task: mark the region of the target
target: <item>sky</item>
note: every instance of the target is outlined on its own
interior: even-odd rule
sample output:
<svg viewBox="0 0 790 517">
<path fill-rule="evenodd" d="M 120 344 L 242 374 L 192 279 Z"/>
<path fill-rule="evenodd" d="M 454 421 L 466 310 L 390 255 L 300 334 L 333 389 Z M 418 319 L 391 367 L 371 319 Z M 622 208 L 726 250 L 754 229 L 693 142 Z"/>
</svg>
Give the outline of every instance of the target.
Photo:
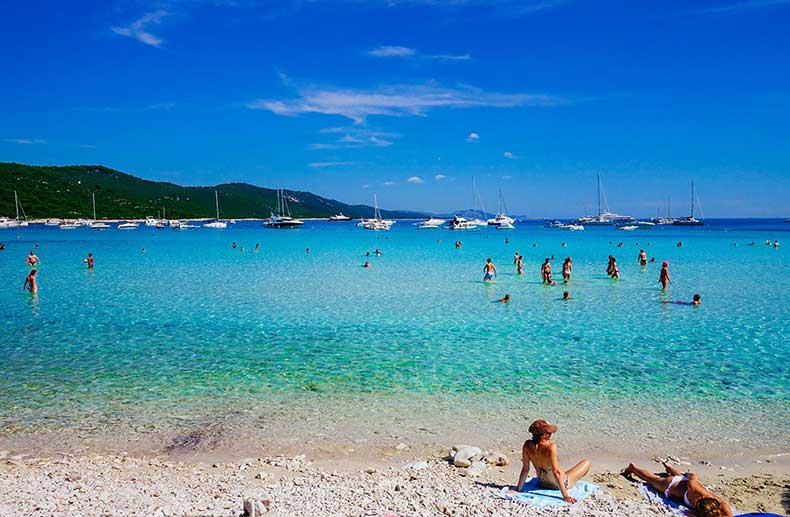
<svg viewBox="0 0 790 517">
<path fill-rule="evenodd" d="M 375 192 L 383 208 L 444 212 L 471 207 L 473 177 L 486 210 L 495 210 L 500 188 L 510 213 L 532 217 L 576 217 L 596 211 L 596 176 L 600 174 L 609 210 L 643 217 L 664 214 L 670 198 L 673 216 L 687 215 L 693 178 L 704 217 L 790 217 L 790 0 L 641 1 L 529 0 L 187 0 L 9 1 L 0 19 L 0 160 L 43 165 L 101 164 L 148 179 L 200 186 L 235 181 L 311 192 L 346 202 L 371 204 Z"/>
</svg>

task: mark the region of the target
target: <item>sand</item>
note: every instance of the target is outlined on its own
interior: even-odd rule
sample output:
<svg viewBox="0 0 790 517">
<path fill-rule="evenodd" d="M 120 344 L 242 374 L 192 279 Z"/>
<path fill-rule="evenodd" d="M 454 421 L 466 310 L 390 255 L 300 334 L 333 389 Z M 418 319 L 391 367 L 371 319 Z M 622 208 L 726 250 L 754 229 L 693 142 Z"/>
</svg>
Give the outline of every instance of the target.
<svg viewBox="0 0 790 517">
<path fill-rule="evenodd" d="M 426 516 L 430 515 L 597 516 L 670 515 L 663 507 L 649 504 L 639 497 L 632 484 L 615 473 L 621 465 L 610 464 L 602 458 L 593 458 L 594 467 L 587 479 L 600 485 L 603 490 L 568 509 L 537 510 L 495 497 L 500 487 L 514 484 L 520 466 L 513 451 L 505 451 L 511 462 L 503 467 L 488 466 L 479 477 L 462 476 L 463 470 L 443 460 L 448 450 L 429 450 L 401 442 L 394 446 L 354 449 L 351 445 L 334 451 L 324 450 L 316 454 L 278 455 L 262 448 L 260 456 L 227 461 L 211 461 L 222 453 L 205 449 L 187 453 L 183 450 L 154 456 L 121 451 L 113 454 L 81 453 L 57 453 L 44 457 L 0 450 L 0 516 L 181 516 L 226 517 L 243 515 L 243 500 L 259 501 L 267 515 L 300 516 L 333 515 Z M 690 468 L 699 473 L 704 482 L 742 511 L 788 512 L 790 504 L 790 472 L 787 455 L 772 456 L 737 465 L 703 464 L 692 458 L 673 458 L 681 469 Z M 635 458 L 646 466 L 661 467 L 645 458 Z"/>
</svg>

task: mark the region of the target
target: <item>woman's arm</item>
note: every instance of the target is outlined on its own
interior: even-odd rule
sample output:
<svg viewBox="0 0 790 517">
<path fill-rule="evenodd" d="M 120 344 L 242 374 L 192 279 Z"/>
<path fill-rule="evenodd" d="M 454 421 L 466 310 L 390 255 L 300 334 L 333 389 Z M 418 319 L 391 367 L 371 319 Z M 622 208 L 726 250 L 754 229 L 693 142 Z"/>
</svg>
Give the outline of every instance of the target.
<svg viewBox="0 0 790 517">
<path fill-rule="evenodd" d="M 518 479 L 517 486 L 517 490 L 519 493 L 522 489 L 530 470 L 530 460 L 527 448 L 525 443 L 522 450 L 522 468 Z"/>
<path fill-rule="evenodd" d="M 552 445 L 551 452 L 551 458 L 552 470 L 564 500 L 569 504 L 573 504 L 577 501 L 568 494 L 565 484 L 566 477 L 559 464 L 556 449 L 556 445 Z"/>
</svg>

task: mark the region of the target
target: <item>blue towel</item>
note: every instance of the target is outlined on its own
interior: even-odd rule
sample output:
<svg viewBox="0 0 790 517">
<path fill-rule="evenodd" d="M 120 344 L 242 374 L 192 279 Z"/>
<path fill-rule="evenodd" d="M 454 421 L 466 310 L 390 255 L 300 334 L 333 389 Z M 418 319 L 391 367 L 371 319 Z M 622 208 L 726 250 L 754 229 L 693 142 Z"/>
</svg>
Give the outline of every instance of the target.
<svg viewBox="0 0 790 517">
<path fill-rule="evenodd" d="M 540 488 L 538 478 L 533 478 L 525 483 L 521 492 L 509 494 L 507 492 L 513 488 L 509 487 L 503 487 L 499 495 L 503 498 L 538 507 L 561 506 L 570 506 L 564 500 L 560 491 L 551 489 Z M 583 481 L 578 481 L 568 492 L 570 496 L 574 497 L 578 501 L 582 501 L 590 494 L 599 490 L 599 486 Z"/>
</svg>

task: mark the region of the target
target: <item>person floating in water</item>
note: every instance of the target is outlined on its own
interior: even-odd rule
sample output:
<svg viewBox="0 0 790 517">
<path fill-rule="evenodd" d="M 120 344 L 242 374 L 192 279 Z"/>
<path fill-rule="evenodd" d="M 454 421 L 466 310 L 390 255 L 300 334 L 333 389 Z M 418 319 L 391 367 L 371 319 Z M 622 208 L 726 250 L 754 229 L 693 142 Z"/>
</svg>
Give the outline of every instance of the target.
<svg viewBox="0 0 790 517">
<path fill-rule="evenodd" d="M 643 469 L 639 469 L 631 462 L 620 474 L 628 479 L 634 476 L 648 483 L 655 490 L 668 499 L 674 500 L 687 506 L 692 510 L 694 515 L 701 517 L 733 517 L 733 511 L 723 499 L 709 491 L 699 480 L 697 475 L 691 472 L 683 473 L 666 462 L 661 462 L 668 476 L 658 475 Z"/>
<path fill-rule="evenodd" d="M 504 297 L 499 299 L 498 302 L 505 303 L 509 303 L 511 298 L 510 294 L 508 292 Z"/>
<path fill-rule="evenodd" d="M 484 274 L 483 280 L 486 282 L 492 281 L 497 275 L 497 271 L 495 266 L 493 263 L 491 258 L 487 258 L 486 263 L 483 270 Z"/>
<path fill-rule="evenodd" d="M 310 247 L 306 248 L 306 253 L 310 254 L 308 253 L 310 253 L 310 248 L 308 248 Z"/>
<path fill-rule="evenodd" d="M 780 244 L 778 240 L 775 240 L 773 244 L 774 249 L 775 248 L 779 248 L 780 246 Z"/>
<path fill-rule="evenodd" d="M 88 253 L 88 255 L 86 259 L 84 259 L 84 263 L 86 263 L 89 270 L 92 270 L 94 266 L 94 258 L 92 254 L 93 253 Z"/>
<path fill-rule="evenodd" d="M 668 284 L 671 284 L 672 282 L 668 269 L 668 262 L 663 260 L 658 282 L 662 285 L 662 289 L 666 291 Z"/>
<path fill-rule="evenodd" d="M 236 249 L 237 248 L 237 244 L 236 242 L 232 242 L 232 249 Z"/>
<path fill-rule="evenodd" d="M 662 301 L 662 303 L 667 304 L 687 305 L 690 306 L 701 306 L 701 296 L 698 294 L 694 294 L 691 302 L 681 301 Z"/>
<path fill-rule="evenodd" d="M 519 255 L 517 263 L 517 274 L 522 276 L 524 267 L 523 262 L 523 256 Z"/>
<path fill-rule="evenodd" d="M 572 258 L 567 256 L 564 262 L 563 261 L 562 271 L 563 283 L 567 283 L 571 280 L 572 270 Z"/>
<path fill-rule="evenodd" d="M 589 461 L 585 459 L 566 471 L 561 468 L 559 463 L 556 444 L 551 441 L 552 435 L 558 431 L 557 426 L 549 423 L 545 420 L 537 419 L 528 428 L 533 437 L 524 443 L 522 451 L 522 467 L 518 479 L 516 491 L 521 492 L 530 472 L 530 464 L 535 467 L 539 485 L 544 488 L 553 489 L 559 489 L 565 502 L 572 504 L 577 501 L 567 492 L 581 479 L 588 473 L 592 465 Z"/>
<path fill-rule="evenodd" d="M 374 252 L 375 255 L 377 256 L 381 256 L 382 254 L 383 253 L 379 250 L 377 248 Z"/>
<path fill-rule="evenodd" d="M 639 255 L 638 258 L 638 263 L 642 266 L 646 266 L 648 262 L 648 258 L 646 253 L 644 249 L 640 249 Z"/>
<path fill-rule="evenodd" d="M 565 301 L 567 301 L 571 299 L 570 295 L 568 291 L 564 291 L 563 294 L 562 300 Z"/>
<path fill-rule="evenodd" d="M 363 264 L 363 268 L 370 268 L 372 267 L 370 263 L 367 261 Z"/>
<path fill-rule="evenodd" d="M 23 286 L 23 290 L 27 289 L 30 293 L 34 294 L 37 293 L 38 288 L 36 279 L 37 271 L 36 269 L 32 269 L 26 277 Z"/>
<path fill-rule="evenodd" d="M 683 245 L 682 241 L 679 241 L 676 246 L 679 248 L 683 247 Z"/>
<path fill-rule="evenodd" d="M 34 267 L 41 264 L 41 262 L 39 258 L 35 253 L 32 249 L 27 257 L 27 263 L 29 267 Z"/>
<path fill-rule="evenodd" d="M 253 253 L 258 253 L 260 246 L 257 242 L 253 250 Z"/>
<path fill-rule="evenodd" d="M 550 262 L 550 258 L 546 258 L 543 263 L 541 267 L 541 276 L 543 284 L 552 285 L 552 275 Z"/>
</svg>

